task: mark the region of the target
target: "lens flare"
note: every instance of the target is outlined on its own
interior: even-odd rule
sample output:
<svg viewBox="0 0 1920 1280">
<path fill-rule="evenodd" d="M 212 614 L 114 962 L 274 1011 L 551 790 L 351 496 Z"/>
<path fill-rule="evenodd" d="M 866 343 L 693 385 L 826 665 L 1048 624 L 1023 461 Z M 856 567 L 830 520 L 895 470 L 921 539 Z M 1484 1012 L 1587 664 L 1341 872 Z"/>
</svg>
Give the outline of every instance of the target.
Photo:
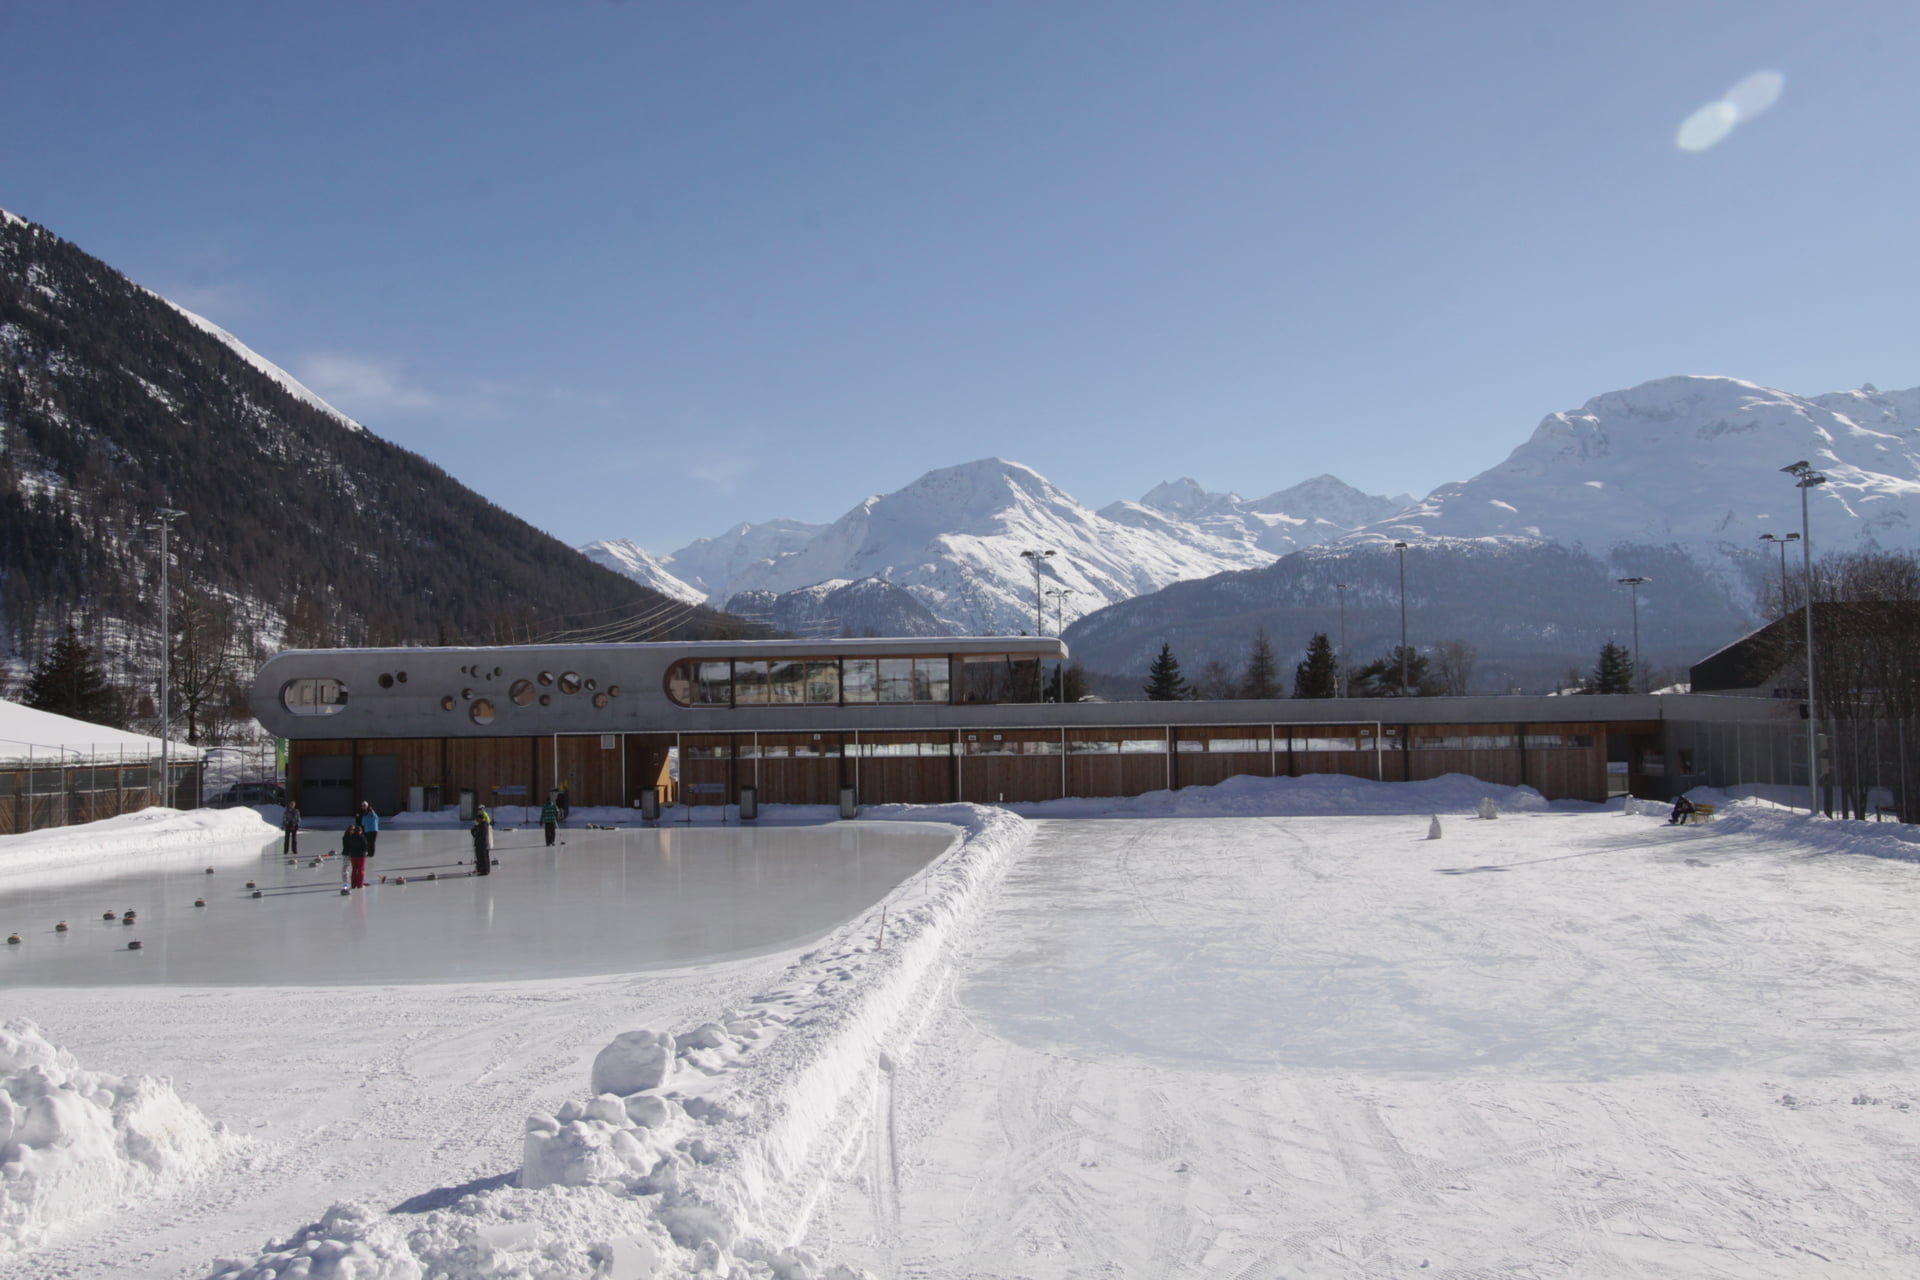
<svg viewBox="0 0 1920 1280">
<path fill-rule="evenodd" d="M 1683 121 L 1676 134 L 1675 145 L 1683 151 L 1698 152 L 1707 150 L 1721 142 L 1738 126 L 1762 114 L 1778 101 L 1784 87 L 1784 76 L 1777 71 L 1761 70 L 1750 74 L 1739 81 L 1720 98 L 1701 107 Z"/>
</svg>

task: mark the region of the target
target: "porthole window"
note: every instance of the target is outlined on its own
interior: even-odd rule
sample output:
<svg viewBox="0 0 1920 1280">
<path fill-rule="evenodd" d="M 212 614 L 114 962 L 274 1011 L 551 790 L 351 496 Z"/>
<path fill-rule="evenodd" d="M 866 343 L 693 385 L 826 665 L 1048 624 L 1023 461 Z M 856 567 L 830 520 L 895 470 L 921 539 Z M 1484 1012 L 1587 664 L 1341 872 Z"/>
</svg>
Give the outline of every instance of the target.
<svg viewBox="0 0 1920 1280">
<path fill-rule="evenodd" d="M 577 673 L 571 672 L 565 672 L 559 678 L 559 688 L 561 692 L 569 695 L 579 692 L 581 688 L 581 679 Z"/>
<path fill-rule="evenodd" d="M 535 697 L 535 687 L 532 681 L 525 679 L 515 680 L 510 688 L 509 695 L 511 700 L 515 705 L 524 707 L 533 704 Z"/>
<path fill-rule="evenodd" d="M 611 697 L 616 697 L 620 696 L 620 687 L 617 685 L 610 685 L 607 691 Z"/>
<path fill-rule="evenodd" d="M 552 694 L 541 694 L 539 698 L 539 702 L 542 707 L 550 706 L 552 701 Z"/>
<path fill-rule="evenodd" d="M 446 695 L 441 700 L 441 705 L 443 710 L 450 711 L 454 710 L 456 705 L 456 699 L 451 695 Z"/>
<path fill-rule="evenodd" d="M 477 725 L 484 725 L 491 724 L 495 719 L 495 708 L 490 699 L 482 698 L 475 701 L 469 709 L 470 720 Z"/>
<path fill-rule="evenodd" d="M 595 679 L 591 678 L 587 678 L 584 682 L 584 686 L 587 691 L 592 692 L 597 689 L 597 683 Z"/>
<path fill-rule="evenodd" d="M 498 678 L 502 676 L 503 672 L 503 668 L 497 667 L 492 670 L 492 678 Z"/>
<path fill-rule="evenodd" d="M 609 705 L 610 699 L 606 693 L 595 693 L 592 698 L 593 706 L 596 708 L 603 709 Z"/>
<path fill-rule="evenodd" d="M 286 682 L 281 691 L 282 704 L 291 714 L 307 716 L 327 716 L 337 714 L 345 709 L 348 699 L 348 689 L 341 681 L 330 678 L 300 678 Z"/>
<path fill-rule="evenodd" d="M 474 690 L 470 687 L 461 690 L 461 699 L 471 701 L 475 696 Z"/>
<path fill-rule="evenodd" d="M 395 678 L 399 683 L 405 683 L 408 678 L 407 672 L 403 670 L 396 673 Z"/>
<path fill-rule="evenodd" d="M 391 673 L 382 673 L 378 678 L 378 684 L 382 689 L 392 688 L 395 682 L 394 677 Z"/>
<path fill-rule="evenodd" d="M 537 679 L 538 684 L 544 687 L 553 685 L 554 681 L 554 677 L 552 673 L 547 671 L 543 671 L 538 674 Z"/>
</svg>

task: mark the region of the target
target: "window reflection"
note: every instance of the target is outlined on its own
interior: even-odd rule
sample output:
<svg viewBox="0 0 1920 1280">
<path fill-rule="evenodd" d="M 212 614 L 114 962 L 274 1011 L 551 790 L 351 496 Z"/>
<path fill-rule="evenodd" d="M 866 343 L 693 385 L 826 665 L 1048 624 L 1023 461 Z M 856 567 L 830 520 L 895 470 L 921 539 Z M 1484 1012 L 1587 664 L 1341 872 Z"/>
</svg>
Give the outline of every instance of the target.
<svg viewBox="0 0 1920 1280">
<path fill-rule="evenodd" d="M 837 704 L 840 699 L 840 674 L 838 661 L 807 661 L 806 666 L 805 701 L 810 704 Z"/>
<path fill-rule="evenodd" d="M 777 705 L 796 705 L 806 702 L 806 682 L 807 664 L 801 660 L 789 661 L 775 661 L 770 664 L 769 687 L 770 702 Z"/>
<path fill-rule="evenodd" d="M 730 662 L 699 662 L 693 701 L 695 705 L 722 706 L 732 705 Z"/>
<path fill-rule="evenodd" d="M 733 682 L 734 702 L 735 706 L 766 705 L 768 700 L 769 663 L 764 661 L 735 661 L 733 665 Z"/>
<path fill-rule="evenodd" d="M 878 701 L 885 703 L 905 703 L 913 701 L 913 660 L 909 658 L 883 658 L 878 661 Z"/>
<path fill-rule="evenodd" d="M 843 701 L 848 704 L 870 704 L 878 701 L 878 663 L 876 659 L 862 658 L 849 658 L 842 661 L 842 687 Z"/>
</svg>

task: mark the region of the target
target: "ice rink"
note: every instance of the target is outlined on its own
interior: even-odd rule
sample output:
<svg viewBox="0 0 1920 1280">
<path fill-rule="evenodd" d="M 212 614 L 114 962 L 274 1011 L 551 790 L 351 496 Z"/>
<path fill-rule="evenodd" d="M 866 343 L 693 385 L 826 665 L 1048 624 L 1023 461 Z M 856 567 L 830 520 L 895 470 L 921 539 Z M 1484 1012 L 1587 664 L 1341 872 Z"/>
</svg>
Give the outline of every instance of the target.
<svg viewBox="0 0 1920 1280">
<path fill-rule="evenodd" d="M 279 843 L 230 845 L 143 858 L 131 870 L 65 885 L 45 884 L 0 891 L 0 928 L 24 939 L 0 952 L 0 986 L 292 985 L 516 980 L 637 971 L 743 958 L 797 945 L 863 910 L 948 847 L 954 833 L 925 823 L 832 823 L 816 825 L 704 826 L 564 831 L 561 844 L 546 849 L 538 827 L 498 830 L 493 875 L 473 877 L 471 843 L 464 831 L 391 829 L 381 834 L 364 890 L 341 896 L 346 871 L 340 858 L 313 859 L 340 846 L 338 832 L 310 830 L 302 834 L 303 856 L 289 864 Z"/>
</svg>

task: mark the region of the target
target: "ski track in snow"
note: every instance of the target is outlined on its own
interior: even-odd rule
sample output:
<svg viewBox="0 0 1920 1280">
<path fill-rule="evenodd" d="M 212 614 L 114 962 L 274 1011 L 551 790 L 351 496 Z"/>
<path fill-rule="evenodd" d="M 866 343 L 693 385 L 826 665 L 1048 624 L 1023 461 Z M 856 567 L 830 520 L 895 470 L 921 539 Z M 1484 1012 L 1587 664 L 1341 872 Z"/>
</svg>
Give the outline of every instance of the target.
<svg viewBox="0 0 1920 1280">
<path fill-rule="evenodd" d="M 981 1277 L 1619 1276 L 1624 1277 L 1887 1276 L 1911 1265 L 1919 1137 L 1905 897 L 1916 868 L 1901 862 L 1804 856 L 1776 820 L 1671 830 L 1658 817 L 1613 812 L 1447 820 L 1444 839 L 1428 843 L 1418 817 L 1045 823 L 962 954 L 944 1008 L 895 1078 L 887 1157 L 903 1180 L 878 1198 L 847 1182 L 814 1225 L 809 1247 L 884 1275 L 939 1280 Z"/>
</svg>

